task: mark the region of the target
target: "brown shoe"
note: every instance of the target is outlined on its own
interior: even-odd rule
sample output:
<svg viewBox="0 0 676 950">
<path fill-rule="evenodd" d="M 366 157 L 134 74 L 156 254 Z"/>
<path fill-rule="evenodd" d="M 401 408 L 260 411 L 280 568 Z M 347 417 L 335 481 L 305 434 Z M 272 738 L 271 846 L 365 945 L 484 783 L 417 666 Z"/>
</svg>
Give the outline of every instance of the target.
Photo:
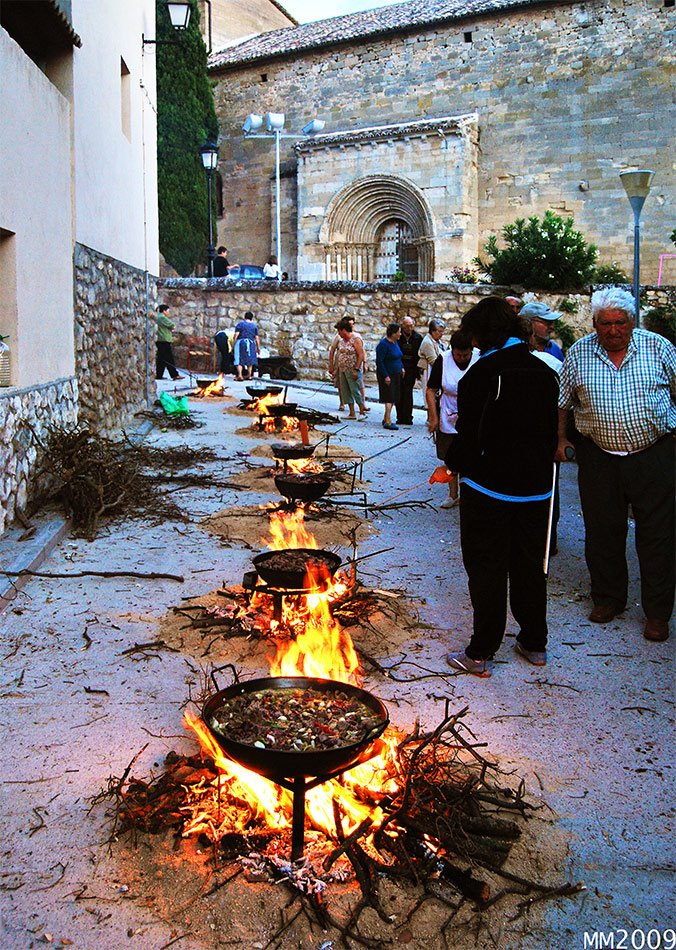
<svg viewBox="0 0 676 950">
<path fill-rule="evenodd" d="M 590 614 L 588 619 L 593 623 L 605 624 L 612 620 L 621 613 L 623 612 L 624 608 L 618 608 L 612 605 L 606 605 L 595 605 Z"/>
<path fill-rule="evenodd" d="M 657 642 L 662 642 L 667 640 L 669 636 L 669 622 L 665 620 L 653 619 L 647 619 L 645 623 L 643 635 L 646 640 Z"/>
</svg>

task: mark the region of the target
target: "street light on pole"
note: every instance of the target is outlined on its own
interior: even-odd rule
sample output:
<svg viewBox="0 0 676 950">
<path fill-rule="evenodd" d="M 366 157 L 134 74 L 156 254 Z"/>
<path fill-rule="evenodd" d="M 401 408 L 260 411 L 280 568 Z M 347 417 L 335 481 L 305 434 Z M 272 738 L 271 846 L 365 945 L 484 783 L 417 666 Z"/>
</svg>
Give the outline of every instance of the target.
<svg viewBox="0 0 676 950">
<path fill-rule="evenodd" d="M 216 170 L 218 161 L 218 145 L 208 140 L 205 144 L 200 147 L 200 153 L 203 165 L 207 175 L 208 191 L 208 240 L 207 253 L 208 265 L 207 274 L 209 278 L 213 277 L 215 250 L 213 239 L 212 210 L 212 182 L 213 172 Z"/>
<path fill-rule="evenodd" d="M 323 131 L 326 122 L 319 119 L 314 119 L 305 126 L 300 135 L 284 133 L 285 121 L 285 113 L 266 113 L 266 133 L 260 133 L 263 123 L 263 116 L 253 113 L 245 119 L 243 129 L 245 138 L 257 137 L 259 138 L 275 138 L 275 251 L 278 265 L 282 271 L 281 232 L 281 207 L 280 156 L 280 142 L 282 138 L 298 140 L 316 135 Z"/>
<path fill-rule="evenodd" d="M 636 326 L 640 326 L 640 215 L 646 199 L 649 193 L 654 170 L 642 170 L 620 172 L 620 177 L 633 211 L 634 219 L 634 253 L 633 290 L 635 302 L 635 318 Z"/>
</svg>

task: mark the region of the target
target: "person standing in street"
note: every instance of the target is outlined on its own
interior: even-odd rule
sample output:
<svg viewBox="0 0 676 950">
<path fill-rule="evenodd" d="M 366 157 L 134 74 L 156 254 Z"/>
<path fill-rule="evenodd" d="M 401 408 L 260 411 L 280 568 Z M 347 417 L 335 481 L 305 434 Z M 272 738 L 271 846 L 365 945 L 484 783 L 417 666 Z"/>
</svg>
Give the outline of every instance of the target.
<svg viewBox="0 0 676 950">
<path fill-rule="evenodd" d="M 545 304 L 534 301 L 522 306 L 519 312 L 519 316 L 526 319 L 530 322 L 531 336 L 530 340 L 531 350 L 537 354 L 542 353 L 552 356 L 563 364 L 564 354 L 561 348 L 551 338 L 554 322 L 562 317 L 558 311 L 553 311 Z"/>
<path fill-rule="evenodd" d="M 402 354 L 404 372 L 401 378 L 399 398 L 396 403 L 397 419 L 397 425 L 413 425 L 413 390 L 419 374 L 418 365 L 419 351 L 422 341 L 422 336 L 414 329 L 414 320 L 409 316 L 405 316 L 400 323 L 401 333 L 398 340 L 398 344 Z"/>
<path fill-rule="evenodd" d="M 594 332 L 577 341 L 568 351 L 561 373 L 558 460 L 565 461 L 567 449 L 573 448 L 566 435 L 567 413 L 572 408 L 580 437 L 574 448 L 578 463 L 578 481 L 585 528 L 585 556 L 591 580 L 592 610 L 588 618 L 594 623 L 607 623 L 625 610 L 628 593 L 628 571 L 626 555 L 629 504 L 634 516 L 641 585 L 641 603 L 645 615 L 644 638 L 659 642 L 668 639 L 675 592 L 675 483 L 674 433 L 676 429 L 676 348 L 665 337 L 634 327 L 635 300 L 631 294 L 617 287 L 596 291 L 591 298 Z"/>
<path fill-rule="evenodd" d="M 429 376 L 431 370 L 438 357 L 442 351 L 441 339 L 445 329 L 444 324 L 436 320 L 431 320 L 428 326 L 428 332 L 423 339 L 420 346 L 418 356 L 418 367 L 424 394 L 426 389 Z"/>
<path fill-rule="evenodd" d="M 536 666 L 547 665 L 547 591 L 544 561 L 557 435 L 558 379 L 556 373 L 529 352 L 520 319 L 502 297 L 485 297 L 463 316 L 460 329 L 467 334 L 482 355 L 458 383 L 456 434 L 445 457 L 446 469 L 460 478 L 460 528 L 463 562 L 467 572 L 473 612 L 473 634 L 465 651 L 449 653 L 446 661 L 456 670 L 482 677 L 491 676 L 490 662 L 502 643 L 506 626 L 508 589 L 511 611 L 519 627 L 514 649 L 528 662 Z"/>
<path fill-rule="evenodd" d="M 271 255 L 268 259 L 263 268 L 263 278 L 266 280 L 274 280 L 281 281 L 281 271 L 276 255 Z"/>
<path fill-rule="evenodd" d="M 434 436 L 437 458 L 443 461 L 457 432 L 456 428 L 457 416 L 457 400 L 458 384 L 471 365 L 479 358 L 479 351 L 472 348 L 472 340 L 466 332 L 457 329 L 452 335 L 450 341 L 450 349 L 440 354 L 432 367 L 426 387 L 426 400 L 428 411 L 428 430 Z M 449 481 L 449 496 L 439 507 L 444 508 L 453 508 L 458 502 L 458 488 L 457 479 Z"/>
<path fill-rule="evenodd" d="M 169 305 L 159 305 L 155 320 L 157 328 L 156 351 L 156 379 L 162 379 L 166 368 L 172 380 L 176 381 L 184 378 L 178 371 L 175 364 L 175 359 L 172 348 L 174 323 L 169 317 Z"/>
<path fill-rule="evenodd" d="M 355 405 L 359 406 L 360 413 L 359 418 L 363 420 L 367 417 L 363 400 L 360 382 L 365 361 L 364 348 L 362 338 L 353 332 L 353 321 L 349 318 L 342 318 L 336 326 L 338 339 L 336 347 L 330 357 L 330 371 L 335 372 L 340 395 L 341 404 L 347 407 L 349 415 L 345 418 L 356 419 Z"/>
<path fill-rule="evenodd" d="M 401 326 L 397 323 L 390 323 L 386 329 L 386 336 L 376 345 L 376 372 L 379 390 L 379 402 L 384 405 L 383 428 L 390 430 L 397 430 L 399 426 L 391 422 L 391 411 L 398 400 L 402 378 L 404 373 L 402 353 L 398 342 L 401 335 Z"/>
</svg>

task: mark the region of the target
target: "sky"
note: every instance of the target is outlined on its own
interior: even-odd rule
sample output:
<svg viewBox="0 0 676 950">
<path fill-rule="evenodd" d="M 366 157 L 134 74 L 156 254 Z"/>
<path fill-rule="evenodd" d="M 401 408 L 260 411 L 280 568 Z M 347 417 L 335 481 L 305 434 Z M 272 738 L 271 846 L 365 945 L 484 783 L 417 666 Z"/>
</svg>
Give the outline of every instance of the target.
<svg viewBox="0 0 676 950">
<path fill-rule="evenodd" d="M 392 5 L 402 0 L 326 0 L 318 5 L 317 0 L 280 0 L 282 6 L 289 12 L 301 23 L 310 22 L 316 20 Z"/>
</svg>

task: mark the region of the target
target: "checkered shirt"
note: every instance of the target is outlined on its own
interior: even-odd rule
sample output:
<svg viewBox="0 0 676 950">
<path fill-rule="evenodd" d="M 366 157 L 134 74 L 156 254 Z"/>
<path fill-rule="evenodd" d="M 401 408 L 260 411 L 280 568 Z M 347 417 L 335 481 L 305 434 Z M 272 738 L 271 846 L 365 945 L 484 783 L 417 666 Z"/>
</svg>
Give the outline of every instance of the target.
<svg viewBox="0 0 676 950">
<path fill-rule="evenodd" d="M 574 408 L 576 426 L 580 433 L 592 439 L 603 450 L 616 453 L 633 453 L 647 448 L 663 436 L 676 429 L 676 347 L 662 336 L 640 329 L 634 329 L 625 358 L 618 369 L 613 364 L 593 333 L 577 341 L 568 352 L 561 372 L 559 405 L 561 409 Z"/>
</svg>

